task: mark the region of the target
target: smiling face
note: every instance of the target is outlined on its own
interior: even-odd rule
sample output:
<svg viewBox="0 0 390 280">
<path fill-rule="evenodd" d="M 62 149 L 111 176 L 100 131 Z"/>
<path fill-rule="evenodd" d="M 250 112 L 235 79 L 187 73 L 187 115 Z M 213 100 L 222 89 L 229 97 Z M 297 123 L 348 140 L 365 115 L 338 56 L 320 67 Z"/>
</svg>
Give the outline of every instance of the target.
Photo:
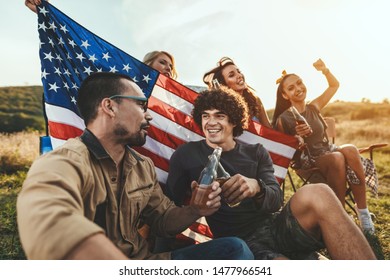
<svg viewBox="0 0 390 280">
<path fill-rule="evenodd" d="M 231 88 L 237 92 L 242 93 L 246 88 L 245 78 L 244 76 L 236 65 L 232 64 L 225 66 L 222 71 L 222 75 L 225 81 L 227 87 Z"/>
<path fill-rule="evenodd" d="M 292 104 L 304 101 L 306 97 L 306 88 L 301 78 L 298 76 L 294 74 L 289 76 L 284 79 L 283 84 L 283 96 L 286 100 L 290 100 Z"/>
<path fill-rule="evenodd" d="M 131 146 L 141 146 L 146 142 L 147 130 L 149 127 L 149 123 L 152 118 L 149 113 L 145 109 L 145 101 L 136 100 L 127 98 L 117 98 L 113 100 L 117 103 L 115 115 L 116 116 L 113 131 L 117 141 Z M 125 89 L 121 95 L 126 96 L 134 96 L 145 97 L 141 90 L 137 85 L 126 80 L 122 80 L 125 85 Z"/>
<path fill-rule="evenodd" d="M 229 118 L 228 115 L 216 109 L 210 109 L 203 112 L 201 116 L 202 125 L 202 129 L 206 139 L 207 144 L 212 147 L 220 146 L 224 151 L 229 150 L 234 147 L 235 143 L 233 137 L 233 128 L 236 126 L 229 122 Z"/>
<path fill-rule="evenodd" d="M 173 71 L 172 73 L 173 67 L 173 63 L 169 56 L 163 53 L 160 53 L 154 60 L 151 64 L 150 66 L 164 75 L 165 75 L 171 78 L 173 77 Z"/>
</svg>

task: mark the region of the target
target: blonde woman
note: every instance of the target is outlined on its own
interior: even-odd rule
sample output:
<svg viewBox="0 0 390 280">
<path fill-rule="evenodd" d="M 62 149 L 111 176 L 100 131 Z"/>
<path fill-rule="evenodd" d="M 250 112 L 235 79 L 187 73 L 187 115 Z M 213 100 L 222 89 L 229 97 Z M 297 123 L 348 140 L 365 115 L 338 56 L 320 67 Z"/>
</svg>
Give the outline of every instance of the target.
<svg viewBox="0 0 390 280">
<path fill-rule="evenodd" d="M 173 79 L 177 79 L 178 74 L 177 73 L 175 65 L 175 60 L 173 56 L 169 53 L 165 51 L 154 51 L 147 53 L 144 57 L 143 62 L 163 74 Z"/>
</svg>

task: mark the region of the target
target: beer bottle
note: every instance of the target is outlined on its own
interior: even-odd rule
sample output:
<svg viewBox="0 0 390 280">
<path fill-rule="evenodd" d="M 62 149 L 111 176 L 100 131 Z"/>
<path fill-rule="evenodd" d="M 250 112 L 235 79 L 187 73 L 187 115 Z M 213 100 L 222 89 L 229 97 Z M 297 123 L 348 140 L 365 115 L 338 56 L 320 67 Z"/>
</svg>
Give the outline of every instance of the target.
<svg viewBox="0 0 390 280">
<path fill-rule="evenodd" d="M 218 172 L 218 178 L 215 180 L 218 181 L 220 183 L 220 187 L 224 186 L 223 185 L 231 176 L 224 168 L 221 163 L 219 163 Z M 230 203 L 225 199 L 226 203 L 229 207 L 233 207 L 232 208 L 237 206 L 240 205 L 241 202 L 235 203 Z"/>
<path fill-rule="evenodd" d="M 290 110 L 292 113 L 295 120 L 297 126 L 298 125 L 305 124 L 310 127 L 310 126 L 306 120 L 298 111 L 293 105 L 292 107 L 291 105 Z M 308 134 L 304 136 L 308 136 L 312 134 L 312 129 L 309 134 Z"/>
<path fill-rule="evenodd" d="M 199 186 L 202 187 L 206 187 L 212 183 L 215 180 L 217 176 L 217 171 L 219 164 L 220 157 L 222 152 L 222 148 L 220 147 L 216 147 L 213 152 L 208 158 L 209 159 L 206 165 L 202 171 L 201 172 L 198 181 Z"/>
<path fill-rule="evenodd" d="M 219 182 L 221 187 L 222 187 L 223 184 L 231 177 L 229 173 L 225 170 L 221 163 L 222 162 L 219 162 L 218 171 L 218 176 L 216 180 L 217 181 Z"/>
<path fill-rule="evenodd" d="M 220 88 L 220 84 L 218 80 L 219 79 L 213 79 L 212 82 L 212 88 L 215 89 L 219 89 Z"/>
<path fill-rule="evenodd" d="M 219 164 L 220 157 L 222 152 L 222 147 L 218 147 L 214 149 L 212 154 L 208 157 L 208 161 L 206 165 L 201 172 L 198 181 L 198 187 L 194 189 L 191 198 L 190 204 L 197 204 L 206 207 L 206 203 L 208 200 L 208 196 L 212 190 L 211 186 L 212 182 L 216 180 L 217 176 L 217 171 Z"/>
</svg>

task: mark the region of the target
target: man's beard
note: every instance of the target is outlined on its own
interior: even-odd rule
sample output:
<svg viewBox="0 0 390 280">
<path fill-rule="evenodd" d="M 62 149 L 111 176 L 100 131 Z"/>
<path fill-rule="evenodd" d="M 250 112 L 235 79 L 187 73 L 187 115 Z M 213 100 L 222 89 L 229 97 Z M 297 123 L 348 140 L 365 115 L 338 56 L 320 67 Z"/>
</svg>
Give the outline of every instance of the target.
<svg viewBox="0 0 390 280">
<path fill-rule="evenodd" d="M 125 128 L 122 126 L 118 124 L 114 129 L 114 134 L 118 137 L 118 141 L 122 142 L 126 145 L 133 146 L 142 146 L 145 144 L 146 140 L 146 134 L 144 135 L 143 136 L 142 129 L 145 125 L 141 125 L 140 129 L 141 130 L 136 133 L 130 136 L 129 135 L 129 131 Z"/>
</svg>

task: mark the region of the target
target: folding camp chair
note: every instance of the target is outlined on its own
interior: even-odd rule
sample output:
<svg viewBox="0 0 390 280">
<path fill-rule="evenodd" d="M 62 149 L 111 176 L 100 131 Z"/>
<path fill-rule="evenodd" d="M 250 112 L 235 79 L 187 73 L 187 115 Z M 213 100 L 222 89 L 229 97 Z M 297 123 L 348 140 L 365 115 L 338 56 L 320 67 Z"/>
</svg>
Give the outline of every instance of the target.
<svg viewBox="0 0 390 280">
<path fill-rule="evenodd" d="M 309 183 L 326 183 L 326 180 L 322 174 L 320 173 L 319 168 L 314 167 L 309 169 L 295 169 L 291 166 L 296 174 L 300 179 L 302 183 L 301 182 L 300 187 Z M 336 135 L 336 130 L 335 119 L 330 117 L 324 118 L 327 126 L 326 132 L 329 139 L 331 143 L 335 143 Z M 374 161 L 373 160 L 374 150 L 380 148 L 384 147 L 388 145 L 387 143 L 377 143 L 371 145 L 367 147 L 361 148 L 359 149 L 359 153 L 369 152 L 370 156 L 370 160 Z M 345 201 L 349 208 L 356 214 L 357 214 L 354 206 L 355 202 L 353 196 L 350 186 L 348 184 L 346 191 L 346 197 L 350 198 Z M 288 172 L 287 176 L 291 184 L 294 191 L 295 192 L 298 186 L 294 182 L 290 173 Z"/>
</svg>

